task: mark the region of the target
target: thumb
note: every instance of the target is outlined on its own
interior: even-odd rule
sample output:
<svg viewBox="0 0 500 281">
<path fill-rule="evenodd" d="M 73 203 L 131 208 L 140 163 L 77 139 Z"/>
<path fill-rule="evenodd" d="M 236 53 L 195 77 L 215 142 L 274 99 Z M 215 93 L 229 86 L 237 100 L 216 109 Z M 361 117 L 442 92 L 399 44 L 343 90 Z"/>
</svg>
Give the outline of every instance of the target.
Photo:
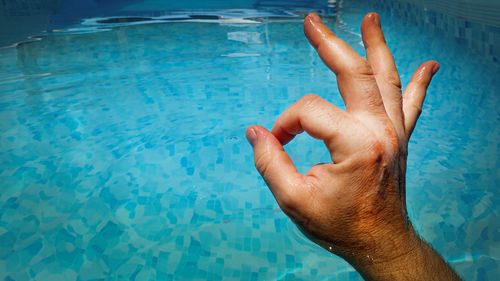
<svg viewBox="0 0 500 281">
<path fill-rule="evenodd" d="M 255 166 L 267 184 L 281 208 L 288 214 L 294 210 L 300 198 L 300 186 L 303 184 L 305 176 L 299 173 L 289 156 L 284 150 L 282 145 L 274 135 L 262 126 L 255 125 L 247 128 L 246 136 L 253 148 L 254 152 L 254 158 Z"/>
</svg>

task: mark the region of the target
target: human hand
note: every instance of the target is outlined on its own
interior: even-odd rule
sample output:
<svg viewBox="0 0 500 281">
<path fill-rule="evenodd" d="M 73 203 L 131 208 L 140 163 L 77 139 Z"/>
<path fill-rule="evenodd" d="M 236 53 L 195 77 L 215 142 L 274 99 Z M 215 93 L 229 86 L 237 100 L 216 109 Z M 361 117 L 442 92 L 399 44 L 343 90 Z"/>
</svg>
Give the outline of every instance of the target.
<svg viewBox="0 0 500 281">
<path fill-rule="evenodd" d="M 436 61 L 425 62 L 416 71 L 402 95 L 400 79 L 391 53 L 386 44 L 380 25 L 379 15 L 372 13 L 366 15 L 361 24 L 361 31 L 366 50 L 367 60 L 360 56 L 325 26 L 314 12 L 306 17 L 304 23 L 304 32 L 325 64 L 336 74 L 340 93 L 346 106 L 345 111 L 315 95 L 307 95 L 288 108 L 276 121 L 271 132 L 260 126 L 255 125 L 248 128 L 246 134 L 254 150 L 255 165 L 269 187 L 282 210 L 293 220 L 301 231 L 314 242 L 345 259 L 358 269 L 368 267 L 372 264 L 381 264 L 409 255 L 421 243 L 406 215 L 405 183 L 407 144 L 421 110 L 427 87 L 439 67 Z M 332 162 L 315 165 L 305 175 L 300 174 L 282 147 L 303 131 L 315 138 L 323 140 L 330 153 Z"/>
</svg>

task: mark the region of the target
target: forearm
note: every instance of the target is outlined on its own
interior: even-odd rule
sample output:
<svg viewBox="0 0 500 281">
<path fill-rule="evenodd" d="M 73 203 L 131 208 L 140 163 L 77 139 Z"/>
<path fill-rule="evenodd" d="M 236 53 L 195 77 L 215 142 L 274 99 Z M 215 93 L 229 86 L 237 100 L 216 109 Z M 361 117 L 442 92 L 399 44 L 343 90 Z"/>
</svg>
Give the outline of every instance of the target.
<svg viewBox="0 0 500 281">
<path fill-rule="evenodd" d="M 415 239 L 411 239 L 408 244 L 401 247 L 407 247 L 411 250 L 393 260 L 377 263 L 371 261 L 367 258 L 353 264 L 356 269 L 358 270 L 365 280 L 379 281 L 384 280 L 462 280 L 436 251 L 429 246 L 425 241 L 415 235 Z"/>
</svg>

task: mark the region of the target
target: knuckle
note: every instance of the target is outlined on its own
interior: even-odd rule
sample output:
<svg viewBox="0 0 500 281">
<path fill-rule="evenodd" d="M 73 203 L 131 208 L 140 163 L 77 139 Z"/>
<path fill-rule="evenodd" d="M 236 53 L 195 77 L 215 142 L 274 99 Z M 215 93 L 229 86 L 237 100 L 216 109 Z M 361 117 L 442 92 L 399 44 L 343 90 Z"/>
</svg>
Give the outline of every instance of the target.
<svg viewBox="0 0 500 281">
<path fill-rule="evenodd" d="M 283 195 L 277 200 L 280 207 L 284 213 L 291 217 L 295 217 L 295 213 L 296 214 L 299 207 L 298 201 L 293 197 L 289 195 Z"/>
<path fill-rule="evenodd" d="M 315 94 L 307 94 L 299 100 L 299 103 L 301 103 L 305 106 L 312 106 L 322 101 L 322 98 Z"/>
<path fill-rule="evenodd" d="M 422 106 L 417 105 L 419 104 L 412 103 L 411 106 L 413 109 L 413 110 L 416 114 L 416 116 L 420 116 L 420 115 L 422 112 Z"/>
<path fill-rule="evenodd" d="M 396 75 L 389 75 L 385 77 L 385 81 L 386 80 L 388 84 L 400 90 L 402 89 L 402 85 L 399 77 L 396 73 Z"/>
<path fill-rule="evenodd" d="M 374 75 L 373 69 L 371 67 L 367 62 L 363 61 L 364 62 L 357 63 L 350 65 L 348 69 L 347 68 L 347 72 L 356 76 L 365 77 L 373 77 Z"/>
<path fill-rule="evenodd" d="M 428 72 L 422 71 L 418 72 L 415 77 L 411 79 L 418 85 L 418 86 L 426 88 L 430 82 L 431 78 L 431 77 Z"/>
<path fill-rule="evenodd" d="M 368 153 L 365 154 L 365 162 L 366 160 L 369 164 L 380 163 L 385 157 L 386 152 L 385 150 L 385 146 L 383 142 L 377 139 L 376 139 L 369 141 L 369 146 Z"/>
<path fill-rule="evenodd" d="M 384 166 L 398 155 L 400 150 L 399 145 L 399 137 L 397 133 L 394 129 L 390 128 L 386 130 L 385 134 L 382 138 L 374 136 L 369 138 L 368 143 L 368 151 L 364 155 L 364 159 L 368 165 L 380 165 Z"/>
<path fill-rule="evenodd" d="M 423 108 L 422 107 L 422 103 L 419 103 L 415 97 L 414 96 L 417 93 L 411 93 L 414 95 L 412 96 L 406 95 L 405 99 L 403 101 L 403 110 L 404 118 L 418 118 L 422 112 Z"/>
<path fill-rule="evenodd" d="M 336 40 L 336 38 L 337 38 L 335 34 L 329 30 L 326 30 L 323 34 L 322 38 L 318 40 L 314 40 L 312 43 L 313 47 L 318 50 L 318 52 L 322 53 L 325 49 L 329 49 L 330 47 L 330 43 Z"/>
<path fill-rule="evenodd" d="M 317 112 L 317 110 L 321 107 L 321 103 L 323 103 L 326 101 L 319 96 L 315 94 L 307 94 L 298 101 L 297 104 L 301 111 L 301 113 L 312 112 L 318 113 Z"/>
<path fill-rule="evenodd" d="M 256 155 L 254 160 L 255 166 L 264 179 L 266 179 L 268 175 L 269 168 L 271 164 L 272 158 L 266 153 L 261 153 L 263 154 Z"/>
<path fill-rule="evenodd" d="M 279 196 L 275 196 L 280 207 L 289 217 L 296 218 L 305 214 L 310 206 L 313 199 L 311 195 L 304 191 L 304 186 L 299 184 L 295 184 L 289 183 L 287 187 L 281 190 Z"/>
</svg>

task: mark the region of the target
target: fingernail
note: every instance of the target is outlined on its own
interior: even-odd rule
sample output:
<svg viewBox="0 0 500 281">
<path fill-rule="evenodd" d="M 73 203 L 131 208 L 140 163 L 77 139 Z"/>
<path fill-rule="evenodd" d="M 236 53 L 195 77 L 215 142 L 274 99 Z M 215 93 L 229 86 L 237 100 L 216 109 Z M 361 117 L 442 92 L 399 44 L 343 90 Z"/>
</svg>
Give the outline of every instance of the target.
<svg viewBox="0 0 500 281">
<path fill-rule="evenodd" d="M 432 75 L 433 75 L 440 69 L 440 65 L 436 63 L 432 69 Z"/>
<path fill-rule="evenodd" d="M 248 129 L 246 133 L 246 137 L 249 142 L 252 146 L 253 147 L 257 139 L 257 135 L 256 134 L 255 129 L 251 128 L 249 129 Z"/>
<path fill-rule="evenodd" d="M 376 24 L 380 27 L 381 26 L 380 19 L 379 15 L 376 13 L 371 13 L 370 16 L 375 24 Z"/>
<path fill-rule="evenodd" d="M 311 13 L 310 15 L 309 13 L 309 18 L 315 23 L 320 23 L 322 22 L 319 16 L 315 13 Z"/>
</svg>

